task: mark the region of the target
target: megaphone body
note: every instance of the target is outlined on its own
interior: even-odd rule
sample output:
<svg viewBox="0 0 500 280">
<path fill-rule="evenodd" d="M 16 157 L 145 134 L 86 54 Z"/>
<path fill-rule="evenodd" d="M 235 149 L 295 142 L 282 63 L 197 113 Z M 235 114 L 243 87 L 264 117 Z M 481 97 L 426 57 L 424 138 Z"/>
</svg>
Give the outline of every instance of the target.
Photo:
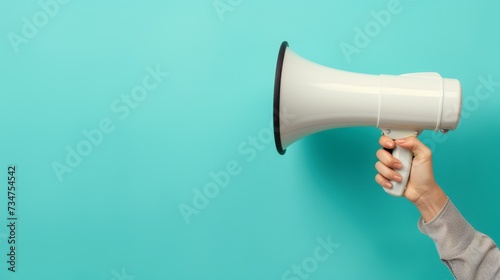
<svg viewBox="0 0 500 280">
<path fill-rule="evenodd" d="M 274 95 L 274 131 L 276 147 L 279 153 L 283 154 L 292 143 L 308 135 L 328 129 L 356 126 L 370 126 L 379 127 L 387 136 L 397 139 L 413 135 L 417 136 L 424 130 L 433 130 L 445 133 L 456 128 L 460 119 L 461 105 L 461 86 L 459 80 L 442 78 L 438 73 L 415 73 L 399 75 L 374 75 L 354 73 L 330 68 L 308 61 L 291 51 L 287 42 L 283 42 L 280 48 L 276 71 Z M 404 179 L 400 182 L 391 181 L 392 189 L 383 188 L 391 195 L 402 196 L 408 181 L 413 155 L 411 151 L 397 146 L 392 154 L 402 162 L 403 168 L 398 171 Z M 280 114 L 286 114 L 292 118 L 280 119 Z"/>
</svg>

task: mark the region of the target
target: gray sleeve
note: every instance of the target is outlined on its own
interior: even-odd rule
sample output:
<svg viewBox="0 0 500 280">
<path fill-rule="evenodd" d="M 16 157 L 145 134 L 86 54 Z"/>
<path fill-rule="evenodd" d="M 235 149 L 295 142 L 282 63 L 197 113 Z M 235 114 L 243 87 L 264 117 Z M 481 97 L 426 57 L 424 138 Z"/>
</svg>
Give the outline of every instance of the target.
<svg viewBox="0 0 500 280">
<path fill-rule="evenodd" d="M 461 280 L 482 279 L 480 280 L 495 279 L 500 279 L 500 252 L 494 241 L 487 236 L 475 230 L 464 218 L 449 199 L 435 218 L 426 223 L 420 218 L 418 225 L 419 230 L 430 237 L 435 243 L 441 260 L 447 265 L 456 279 Z"/>
</svg>

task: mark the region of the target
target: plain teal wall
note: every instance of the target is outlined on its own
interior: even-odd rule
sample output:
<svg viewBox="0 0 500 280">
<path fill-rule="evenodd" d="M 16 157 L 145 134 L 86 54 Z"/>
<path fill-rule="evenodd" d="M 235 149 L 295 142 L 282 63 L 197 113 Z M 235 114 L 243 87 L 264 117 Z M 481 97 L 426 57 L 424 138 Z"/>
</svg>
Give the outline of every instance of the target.
<svg viewBox="0 0 500 280">
<path fill-rule="evenodd" d="M 473 1 L 430 0 L 322 1 L 152 1 L 25 1 L 0 0 L 0 164 L 5 187 L 9 163 L 17 165 L 17 273 L 7 272 L 6 187 L 0 193 L 0 238 L 0 279 L 137 279 L 306 279 L 306 275 L 293 275 L 293 265 L 306 265 L 308 279 L 454 279 L 439 259 L 432 241 L 417 230 L 418 213 L 407 200 L 388 196 L 374 181 L 378 132 L 377 128 L 344 128 L 316 134 L 291 145 L 285 156 L 278 155 L 269 134 L 275 66 L 279 44 L 286 39 L 295 52 L 313 61 L 347 71 L 382 74 L 434 71 L 462 82 L 464 103 L 460 126 L 445 137 L 426 131 L 420 138 L 433 148 L 437 180 L 474 227 L 500 241 L 500 178 L 500 112 L 500 2 L 491 0 Z M 383 24 L 375 23 L 373 14 L 389 7 L 394 13 Z M 355 42 L 356 27 L 371 32 L 370 42 Z M 180 212 L 194 206 L 193 199 L 204 209 L 192 211 L 187 220 Z M 195 194 L 205 188 L 213 192 L 206 202 Z M 71 151 L 79 148 L 86 155 L 79 160 Z M 225 180 L 217 188 L 211 172 Z M 83 130 L 94 135 L 94 144 L 86 140 Z M 349 43 L 352 55 L 342 51 Z M 126 101 L 134 93 L 138 102 Z M 493 85 L 485 86 L 484 80 L 494 80 Z M 321 243 L 333 242 L 326 250 Z M 102 137 L 95 130 L 103 128 Z"/>
</svg>

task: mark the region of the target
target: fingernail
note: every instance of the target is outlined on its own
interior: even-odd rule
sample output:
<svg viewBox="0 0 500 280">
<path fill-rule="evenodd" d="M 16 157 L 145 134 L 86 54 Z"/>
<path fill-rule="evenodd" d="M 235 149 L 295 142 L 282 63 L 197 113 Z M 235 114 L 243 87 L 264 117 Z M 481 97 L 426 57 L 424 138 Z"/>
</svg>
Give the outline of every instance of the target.
<svg viewBox="0 0 500 280">
<path fill-rule="evenodd" d="M 396 142 L 396 143 L 400 144 L 404 144 L 406 141 L 403 139 L 399 139 L 395 140 Z"/>
<path fill-rule="evenodd" d="M 394 142 L 390 141 L 387 141 L 386 144 L 387 146 L 392 148 L 394 146 Z"/>
<path fill-rule="evenodd" d="M 398 162 L 394 164 L 394 167 L 397 169 L 401 169 L 402 168 L 402 164 Z"/>
<path fill-rule="evenodd" d="M 395 181 L 400 182 L 401 182 L 402 178 L 401 176 L 397 175 L 396 175 L 393 177 Z"/>
<path fill-rule="evenodd" d="M 390 182 L 386 182 L 384 185 L 389 188 L 392 188 L 392 184 Z"/>
</svg>

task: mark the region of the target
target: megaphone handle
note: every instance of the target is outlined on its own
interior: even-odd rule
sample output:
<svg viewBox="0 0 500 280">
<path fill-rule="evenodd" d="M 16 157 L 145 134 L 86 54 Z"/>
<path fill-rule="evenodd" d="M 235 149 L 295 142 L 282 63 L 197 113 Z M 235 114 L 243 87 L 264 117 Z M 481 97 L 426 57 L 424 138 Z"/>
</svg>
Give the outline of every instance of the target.
<svg viewBox="0 0 500 280">
<path fill-rule="evenodd" d="M 396 171 L 400 174 L 402 178 L 401 182 L 397 182 L 391 179 L 392 189 L 387 188 L 383 188 L 386 192 L 394 196 L 402 196 L 406 188 L 409 179 L 414 153 L 410 150 L 396 145 L 391 154 L 402 163 L 402 168 Z"/>
<path fill-rule="evenodd" d="M 409 179 L 413 158 L 413 152 L 407 149 L 396 145 L 391 154 L 402 163 L 402 168 L 396 171 L 401 175 L 402 179 L 400 183 L 393 180 L 391 180 L 392 187 L 391 189 L 383 188 L 388 194 L 395 196 L 402 196 L 406 188 Z M 394 139 L 398 139 L 410 136 L 417 136 L 422 132 L 417 130 L 398 130 L 382 129 L 384 134 Z"/>
</svg>

